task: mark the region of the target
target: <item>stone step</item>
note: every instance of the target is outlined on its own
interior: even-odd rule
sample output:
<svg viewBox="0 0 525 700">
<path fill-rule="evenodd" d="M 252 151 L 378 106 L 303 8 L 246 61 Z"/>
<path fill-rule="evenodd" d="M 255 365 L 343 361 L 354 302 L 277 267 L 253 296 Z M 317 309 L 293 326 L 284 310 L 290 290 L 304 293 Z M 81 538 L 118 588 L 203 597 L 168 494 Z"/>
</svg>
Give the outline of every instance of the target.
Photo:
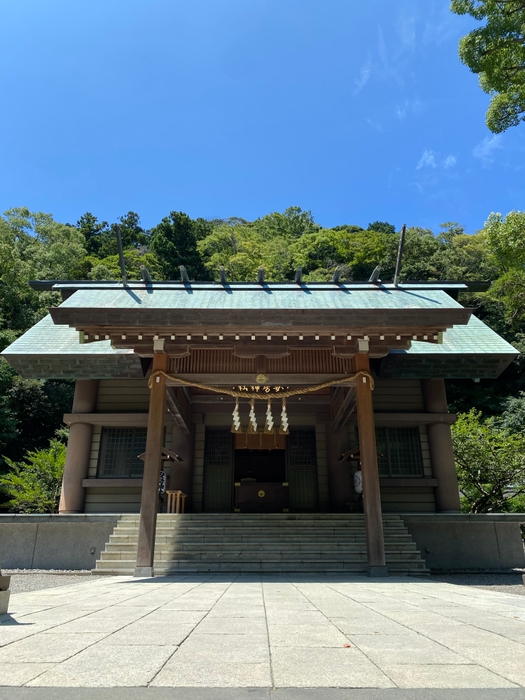
<svg viewBox="0 0 525 700">
<path fill-rule="evenodd" d="M 307 543 L 299 541 L 295 542 L 253 542 L 247 541 L 243 542 L 199 543 L 190 543 L 183 541 L 174 541 L 160 542 L 156 540 L 155 551 L 176 550 L 206 551 L 245 550 L 252 550 L 261 552 L 278 550 L 289 551 L 306 551 L 317 549 L 325 551 L 332 550 L 337 551 L 342 549 L 361 551 L 366 543 L 362 542 L 311 542 Z M 416 551 L 415 543 L 408 541 L 401 542 L 397 541 L 386 541 L 385 550 L 397 549 L 408 551 Z M 137 542 L 128 543 L 111 542 L 106 545 L 106 551 L 135 551 L 137 547 Z"/>
<path fill-rule="evenodd" d="M 254 542 L 295 542 L 300 541 L 306 544 L 318 542 L 357 542 L 362 543 L 366 541 L 366 534 L 334 533 L 324 533 L 320 535 L 301 535 L 297 533 L 281 533 L 277 535 L 269 533 L 258 534 L 237 532 L 229 532 L 219 536 L 202 533 L 198 535 L 175 532 L 171 533 L 159 532 L 156 536 L 156 543 L 182 541 L 192 544 L 206 543 L 218 545 L 224 542 Z M 134 535 L 126 535 L 116 532 L 110 536 L 110 542 L 119 543 L 133 543 L 138 542 L 138 533 Z M 385 533 L 385 539 L 391 542 L 410 542 L 412 538 L 404 532 L 394 535 Z"/>
<path fill-rule="evenodd" d="M 266 522 L 273 520 L 307 520 L 311 521 L 340 520 L 364 520 L 364 513 L 302 513 L 292 512 L 290 513 L 194 513 L 176 514 L 158 513 L 158 520 L 201 520 L 208 521 L 229 520 L 262 520 Z M 130 521 L 138 521 L 141 516 L 137 513 L 120 514 L 119 522 Z M 382 518 L 384 521 L 393 520 L 403 520 L 399 514 L 382 513 Z"/>
<path fill-rule="evenodd" d="M 220 536 L 230 533 L 240 533 L 274 535 L 297 534 L 304 536 L 309 534 L 314 535 L 339 535 L 344 536 L 354 534 L 365 534 L 365 528 L 341 527 L 320 528 L 314 527 L 270 527 L 266 528 L 262 527 L 193 527 L 189 528 L 159 526 L 156 533 L 163 534 L 180 534 L 188 535 L 193 534 L 197 535 L 205 533 L 212 535 L 214 534 Z M 384 533 L 390 535 L 400 535 L 406 533 L 406 528 L 398 527 L 400 528 L 385 528 Z M 129 528 L 117 527 L 114 533 L 125 534 L 138 534 L 138 528 Z"/>
<path fill-rule="evenodd" d="M 364 562 L 359 563 L 352 562 L 310 561 L 302 563 L 300 567 L 295 563 L 291 562 L 222 562 L 218 563 L 198 562 L 190 562 L 183 559 L 166 565 L 155 565 L 155 575 L 162 575 L 192 573 L 236 573 L 249 572 L 272 573 L 303 573 L 308 572 L 329 573 L 368 572 L 368 565 Z M 124 562 L 109 563 L 105 566 L 97 566 L 96 573 L 114 575 L 134 575 L 134 562 Z M 424 563 L 414 563 L 408 565 L 404 562 L 389 562 L 389 570 L 396 573 L 413 574 L 428 574 L 429 570 L 425 567 Z"/>
<path fill-rule="evenodd" d="M 234 552 L 230 551 L 218 552 L 170 551 L 156 553 L 155 562 L 173 561 L 182 559 L 216 561 L 223 560 L 240 561 L 238 560 L 253 561 L 300 561 L 316 559 L 340 561 L 338 560 L 367 561 L 366 551 L 341 551 L 337 552 L 331 551 L 327 552 L 322 551 L 284 552 L 276 551 L 272 552 L 242 551 Z M 419 551 L 407 552 L 396 550 L 386 551 L 386 560 L 401 558 L 405 561 L 420 561 Z M 132 552 L 101 552 L 100 561 L 114 561 L 134 559 Z"/>
<path fill-rule="evenodd" d="M 367 572 L 366 536 L 363 514 L 231 514 L 194 514 L 174 515 L 160 514 L 157 521 L 155 571 L 159 575 L 171 573 L 256 572 Z M 133 574 L 138 538 L 139 515 L 129 514 L 120 519 L 96 565 L 96 571 L 102 573 Z M 389 570 L 399 573 L 427 573 L 426 565 L 399 515 L 384 516 L 385 553 Z"/>
</svg>

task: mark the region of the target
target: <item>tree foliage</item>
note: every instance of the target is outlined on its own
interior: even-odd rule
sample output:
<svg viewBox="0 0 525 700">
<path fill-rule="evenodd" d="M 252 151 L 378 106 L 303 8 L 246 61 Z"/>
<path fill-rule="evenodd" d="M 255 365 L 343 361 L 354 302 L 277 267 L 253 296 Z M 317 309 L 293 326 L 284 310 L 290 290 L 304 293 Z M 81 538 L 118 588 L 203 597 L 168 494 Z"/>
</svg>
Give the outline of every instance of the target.
<svg viewBox="0 0 525 700">
<path fill-rule="evenodd" d="M 481 412 L 471 409 L 468 413 L 460 414 L 457 421 L 452 427 L 452 434 L 460 491 L 462 495 L 462 507 L 465 511 L 473 513 L 512 511 L 516 503 L 525 492 L 525 433 L 512 431 L 500 425 L 494 417 L 483 419 Z"/>
<path fill-rule="evenodd" d="M 58 439 L 52 439 L 48 447 L 44 449 L 29 451 L 23 461 L 17 462 L 7 460 L 10 471 L 6 474 L 0 476 L 0 487 L 9 497 L 8 506 L 12 511 L 20 513 L 58 513 L 61 486 L 66 454 L 66 445 Z"/>
<path fill-rule="evenodd" d="M 172 211 L 169 216 L 164 218 L 152 231 L 152 249 L 156 256 L 163 273 L 164 279 L 180 279 L 179 266 L 185 266 L 191 280 L 207 280 L 206 271 L 197 250 L 197 240 L 202 237 L 205 231 L 211 231 L 212 226 L 203 219 L 192 220 L 189 216 L 181 212 Z"/>
<path fill-rule="evenodd" d="M 492 97 L 486 116 L 487 127 L 494 133 L 499 133 L 525 120 L 525 0 L 451 0 L 451 10 L 460 15 L 468 14 L 484 24 L 472 31 L 460 40 L 459 49 L 460 58 L 479 78 L 481 88 Z"/>
</svg>

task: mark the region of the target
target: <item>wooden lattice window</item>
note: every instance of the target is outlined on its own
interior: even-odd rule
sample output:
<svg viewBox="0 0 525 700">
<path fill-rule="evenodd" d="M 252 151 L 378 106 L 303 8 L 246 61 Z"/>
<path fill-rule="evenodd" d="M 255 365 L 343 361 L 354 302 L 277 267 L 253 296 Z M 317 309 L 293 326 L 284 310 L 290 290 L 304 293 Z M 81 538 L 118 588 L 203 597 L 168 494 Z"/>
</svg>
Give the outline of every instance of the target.
<svg viewBox="0 0 525 700">
<path fill-rule="evenodd" d="M 377 427 L 376 432 L 376 439 L 378 455 L 379 476 L 394 477 L 418 477 L 423 476 L 423 464 L 419 428 L 395 428 Z"/>
<path fill-rule="evenodd" d="M 98 477 L 107 478 L 142 478 L 143 474 L 144 463 L 137 455 L 144 453 L 146 446 L 147 429 L 135 427 L 115 428 L 103 427 L 102 430 L 98 464 Z"/>
<path fill-rule="evenodd" d="M 291 430 L 287 440 L 288 479 L 289 485 L 289 499 L 290 511 L 309 512 L 317 510 L 318 506 L 318 490 L 317 465 L 316 442 L 315 429 L 309 428 L 297 428 Z"/>
<path fill-rule="evenodd" d="M 206 430 L 205 445 L 204 476 L 203 491 L 203 510 L 210 512 L 228 512 L 232 510 L 233 487 L 233 436 L 229 429 L 218 429 L 209 428 Z"/>
</svg>

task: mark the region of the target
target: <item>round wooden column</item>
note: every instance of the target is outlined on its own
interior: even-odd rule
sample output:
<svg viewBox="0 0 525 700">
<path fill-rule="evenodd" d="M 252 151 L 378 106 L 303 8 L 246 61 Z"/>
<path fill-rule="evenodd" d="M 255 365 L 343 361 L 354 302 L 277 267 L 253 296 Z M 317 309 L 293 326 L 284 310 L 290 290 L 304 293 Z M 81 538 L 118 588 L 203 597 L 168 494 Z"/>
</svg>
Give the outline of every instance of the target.
<svg viewBox="0 0 525 700">
<path fill-rule="evenodd" d="M 164 376 L 157 376 L 150 391 L 150 397 L 147 432 L 140 514 L 136 566 L 134 576 L 154 576 L 153 570 L 156 526 L 158 505 L 158 494 L 161 463 L 166 401 L 166 380 Z M 154 354 L 152 371 L 168 371 L 168 356 L 163 353 Z"/>
<path fill-rule="evenodd" d="M 436 489 L 436 505 L 438 512 L 460 512 L 460 501 L 457 476 L 450 426 L 448 424 L 436 423 L 427 425 L 427 431 L 432 469 L 434 477 L 438 479 L 438 485 Z M 429 379 L 422 382 L 425 410 L 429 413 L 447 413 L 448 409 L 444 379 Z"/>
<path fill-rule="evenodd" d="M 59 514 L 84 513 L 85 495 L 85 489 L 82 485 L 83 479 L 87 478 L 92 444 L 93 425 L 86 423 L 75 423 L 70 427 L 59 509 Z M 99 380 L 76 380 L 72 414 L 93 413 L 96 408 Z"/>
<path fill-rule="evenodd" d="M 386 565 L 379 480 L 376 441 L 372 397 L 370 378 L 361 376 L 356 379 L 356 405 L 358 422 L 359 444 L 363 489 L 363 499 L 369 571 L 370 576 L 388 576 Z M 370 372 L 370 366 L 368 353 L 357 353 L 355 357 L 355 372 L 363 371 Z"/>
</svg>

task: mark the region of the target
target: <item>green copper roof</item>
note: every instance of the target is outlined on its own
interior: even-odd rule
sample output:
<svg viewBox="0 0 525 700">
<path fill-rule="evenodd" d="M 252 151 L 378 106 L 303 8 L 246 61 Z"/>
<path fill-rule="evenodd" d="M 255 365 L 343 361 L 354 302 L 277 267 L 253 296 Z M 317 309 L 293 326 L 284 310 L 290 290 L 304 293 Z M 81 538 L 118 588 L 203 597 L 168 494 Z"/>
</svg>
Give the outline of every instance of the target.
<svg viewBox="0 0 525 700">
<path fill-rule="evenodd" d="M 139 357 L 130 350 L 114 350 L 108 341 L 101 341 L 87 345 L 80 345 L 78 332 L 74 329 L 64 326 L 55 325 L 49 314 L 19 338 L 1 353 L 17 372 L 27 378 L 45 379 L 58 378 L 142 378 L 143 374 Z"/>
<path fill-rule="evenodd" d="M 206 328 L 208 332 L 231 330 L 238 332 L 246 327 L 251 332 L 256 328 L 286 332 L 313 330 L 330 333 L 339 328 L 408 328 L 410 333 L 417 333 L 418 328 L 449 328 L 455 325 L 467 323 L 471 313 L 441 289 L 433 287 L 394 288 L 393 286 L 369 285 L 354 287 L 347 285 L 290 285 L 277 288 L 254 284 L 242 286 L 216 285 L 181 285 L 169 289 L 159 288 L 91 288 L 77 290 L 58 307 L 49 310 L 54 322 L 84 330 L 89 327 L 130 328 L 153 328 L 156 332 L 162 328 L 190 330 Z"/>
<path fill-rule="evenodd" d="M 273 288 L 269 285 L 223 286 L 190 285 L 167 289 L 158 288 L 114 289 L 80 289 L 60 305 L 61 310 L 69 309 L 154 310 L 158 309 L 167 310 L 177 309 L 192 310 L 326 310 L 381 309 L 453 309 L 463 307 L 442 289 L 430 288 L 399 288 L 370 285 L 358 288 L 342 285 L 295 285 Z"/>
<path fill-rule="evenodd" d="M 108 340 L 80 345 L 78 332 L 71 328 L 54 324 L 48 315 L 18 339 L 2 353 L 6 360 L 23 376 L 29 378 L 143 378 L 140 359 L 129 350 L 113 350 Z M 387 378 L 483 378 L 497 377 L 518 354 L 516 350 L 476 317 L 471 317 L 468 325 L 455 327 L 445 332 L 442 345 L 414 341 L 409 351 L 394 351 L 380 361 L 379 376 Z"/>
<path fill-rule="evenodd" d="M 439 345 L 431 345 L 423 342 L 413 341 L 409 350 L 403 351 L 392 351 L 381 361 L 380 376 L 386 378 L 496 378 L 506 367 L 520 353 L 479 319 L 471 315 L 469 323 L 464 326 L 456 326 L 443 334 L 443 343 Z"/>
</svg>

